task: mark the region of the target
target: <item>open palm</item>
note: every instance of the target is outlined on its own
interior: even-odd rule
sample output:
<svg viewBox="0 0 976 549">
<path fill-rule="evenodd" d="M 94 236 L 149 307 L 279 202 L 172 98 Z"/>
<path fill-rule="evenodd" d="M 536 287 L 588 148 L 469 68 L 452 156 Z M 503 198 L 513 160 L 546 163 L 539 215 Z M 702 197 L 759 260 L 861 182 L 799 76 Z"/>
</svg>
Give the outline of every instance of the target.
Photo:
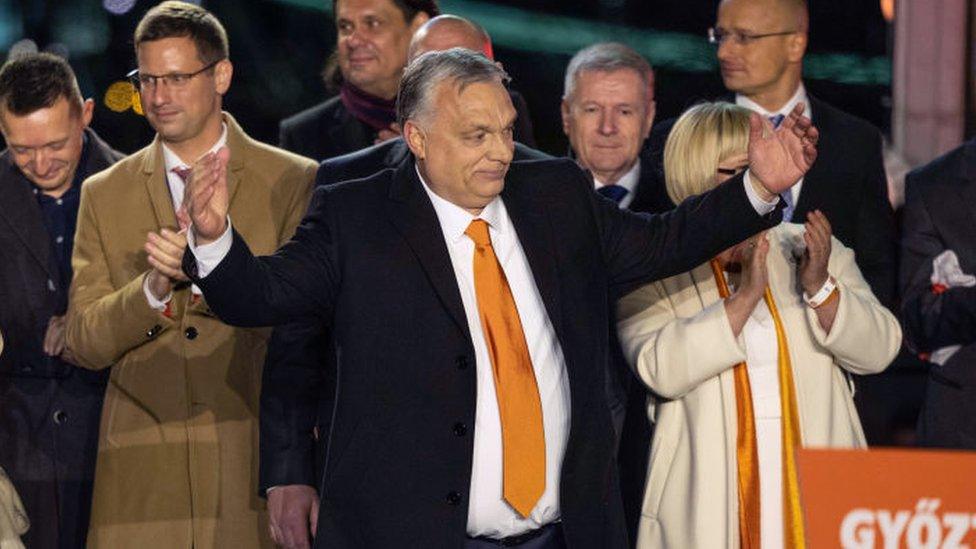
<svg viewBox="0 0 976 549">
<path fill-rule="evenodd" d="M 187 221 L 192 224 L 194 235 L 198 245 L 206 244 L 220 237 L 226 229 L 229 197 L 227 186 L 227 165 L 229 158 L 229 151 L 225 146 L 216 152 L 205 155 L 194 164 L 184 195 L 183 210 Z"/>
<path fill-rule="evenodd" d="M 799 104 L 775 131 L 769 122 L 757 114 L 752 114 L 750 121 L 750 134 L 748 152 L 750 173 L 771 193 L 779 194 L 791 187 L 810 169 L 817 156 L 816 143 L 820 135 L 809 119 L 803 116 L 803 104 Z"/>
</svg>

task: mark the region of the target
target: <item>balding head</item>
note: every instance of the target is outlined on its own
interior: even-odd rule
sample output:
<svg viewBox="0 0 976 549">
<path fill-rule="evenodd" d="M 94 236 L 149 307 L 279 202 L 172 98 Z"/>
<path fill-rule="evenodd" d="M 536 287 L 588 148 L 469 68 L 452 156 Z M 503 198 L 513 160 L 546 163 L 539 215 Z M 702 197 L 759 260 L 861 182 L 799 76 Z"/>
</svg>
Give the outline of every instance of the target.
<svg viewBox="0 0 976 549">
<path fill-rule="evenodd" d="M 407 59 L 412 60 L 427 52 L 448 50 L 455 47 L 459 47 L 482 53 L 489 59 L 493 59 L 493 54 L 491 41 L 486 31 L 478 25 L 468 20 L 458 16 L 445 14 L 433 18 L 423 25 L 414 35 L 411 41 Z"/>
</svg>

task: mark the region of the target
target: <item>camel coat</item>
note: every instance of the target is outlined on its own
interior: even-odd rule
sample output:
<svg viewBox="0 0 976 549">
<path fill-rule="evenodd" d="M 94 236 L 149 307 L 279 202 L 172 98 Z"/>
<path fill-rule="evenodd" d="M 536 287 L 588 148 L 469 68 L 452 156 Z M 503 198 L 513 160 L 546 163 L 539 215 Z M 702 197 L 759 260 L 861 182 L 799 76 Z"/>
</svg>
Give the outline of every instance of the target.
<svg viewBox="0 0 976 549">
<path fill-rule="evenodd" d="M 20 549 L 24 547 L 19 537 L 27 531 L 29 524 L 22 504 L 12 484 L 3 469 L 0 467 L 0 549 Z M 3 349 L 3 337 L 0 333 L 0 354 Z"/>
<path fill-rule="evenodd" d="M 257 496 L 258 407 L 262 366 L 270 331 L 266 329 L 238 329 L 222 323 L 210 311 L 204 299 L 192 298 L 189 284 L 176 286 L 168 316 L 149 307 L 142 285 L 150 268 L 143 246 L 149 232 L 178 227 L 166 179 L 162 149 L 158 136 L 153 143 L 84 182 L 73 256 L 74 273 L 68 315 L 67 342 L 84 368 L 112 368 L 102 414 L 88 545 L 92 547 L 245 548 L 270 546 L 265 505 Z M 229 214 L 234 225 L 257 254 L 271 254 L 292 235 L 307 206 L 317 165 L 312 161 L 250 139 L 230 115 L 223 114 L 227 123 Z"/>
<path fill-rule="evenodd" d="M 738 530 L 736 450 L 737 426 L 733 366 L 746 358 L 745 349 L 733 335 L 709 263 L 688 272 L 645 286 L 622 299 L 618 305 L 619 331 L 626 357 L 655 397 L 648 398 L 648 413 L 655 425 L 637 543 L 641 549 L 662 547 L 731 548 L 739 547 Z M 783 323 L 790 352 L 803 446 L 861 448 L 867 446 L 852 398 L 853 390 L 848 373 L 865 374 L 881 372 L 897 354 L 902 332 L 894 316 L 877 301 L 855 265 L 853 252 L 834 238 L 828 268 L 840 288 L 839 310 L 829 335 L 821 329 L 814 311 L 802 301 L 793 251 L 802 248 L 803 225 L 784 223 L 769 231 L 770 251 L 767 260 L 769 284 Z"/>
</svg>

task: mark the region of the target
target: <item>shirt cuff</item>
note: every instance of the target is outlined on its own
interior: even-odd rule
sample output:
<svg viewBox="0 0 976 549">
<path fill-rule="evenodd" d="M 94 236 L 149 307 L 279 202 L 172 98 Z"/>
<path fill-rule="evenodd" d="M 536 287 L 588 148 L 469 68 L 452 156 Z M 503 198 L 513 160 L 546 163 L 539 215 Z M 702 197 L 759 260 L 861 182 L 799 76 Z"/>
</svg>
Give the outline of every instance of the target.
<svg viewBox="0 0 976 549">
<path fill-rule="evenodd" d="M 144 277 L 143 285 L 143 290 L 150 307 L 159 312 L 163 312 L 166 310 L 168 302 L 172 299 L 173 294 L 171 290 L 162 300 L 157 299 L 149 289 L 149 279 L 148 275 Z"/>
<path fill-rule="evenodd" d="M 208 244 L 197 246 L 195 242 L 195 236 L 192 228 L 187 231 L 187 240 L 188 246 L 195 256 L 197 264 L 197 274 L 200 278 L 204 278 L 210 274 L 228 254 L 231 248 L 233 240 L 231 220 L 228 215 L 227 222 L 227 226 L 223 234 L 216 240 Z"/>
<path fill-rule="evenodd" d="M 754 209 L 760 216 L 764 216 L 774 211 L 780 199 L 778 196 L 774 197 L 772 202 L 768 202 L 758 195 L 752 184 L 749 169 L 744 174 L 743 182 L 748 199 Z"/>
</svg>

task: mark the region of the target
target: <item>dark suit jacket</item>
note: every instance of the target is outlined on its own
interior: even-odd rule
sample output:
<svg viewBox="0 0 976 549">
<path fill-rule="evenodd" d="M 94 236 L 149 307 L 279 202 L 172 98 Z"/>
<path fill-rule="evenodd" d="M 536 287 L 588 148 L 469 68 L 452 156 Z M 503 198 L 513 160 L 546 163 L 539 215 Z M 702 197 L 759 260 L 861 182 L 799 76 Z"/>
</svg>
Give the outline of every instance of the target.
<svg viewBox="0 0 976 549">
<path fill-rule="evenodd" d="M 101 405 L 108 372 L 93 372 L 75 367 L 43 352 L 43 340 L 50 317 L 66 313 L 69 281 L 61 278 L 43 216 L 31 184 L 13 163 L 8 150 L 0 153 L 0 328 L 6 344 L 0 360 L 0 464 L 9 475 L 23 500 L 33 526 L 23 541 L 31 547 L 83 546 L 87 528 Z M 95 174 L 122 157 L 88 129 L 87 162 L 77 168 L 85 175 Z"/>
<path fill-rule="evenodd" d="M 263 428 L 260 432 L 261 444 L 259 494 L 263 495 L 268 487 L 292 484 L 317 486 L 323 469 L 324 445 L 312 443 L 308 435 L 314 428 L 320 442 L 327 438 L 333 408 L 336 377 L 334 351 L 328 330 L 320 323 L 298 322 L 276 327 L 270 341 L 263 374 L 260 417 Z M 403 139 L 396 138 L 358 151 L 323 161 L 316 175 L 316 187 L 368 177 L 388 168 L 395 168 L 412 163 L 413 158 Z M 289 413 L 289 402 L 295 397 L 292 382 L 297 371 L 310 380 L 302 389 L 309 401 L 318 401 L 317 423 L 313 414 L 301 417 Z M 552 158 L 546 154 L 515 142 L 515 161 Z"/>
<path fill-rule="evenodd" d="M 459 547 L 465 537 L 473 447 L 472 437 L 453 429 L 456 423 L 474 426 L 476 386 L 474 353 L 455 276 L 433 206 L 422 187 L 411 164 L 366 179 L 317 189 L 308 215 L 293 240 L 272 257 L 254 258 L 237 234 L 229 254 L 209 276 L 200 280 L 192 252 L 184 256 L 184 268 L 202 289 L 212 310 L 230 324 L 255 326 L 279 324 L 314 317 L 334 327 L 339 369 L 338 388 L 321 498 L 316 545 L 322 547 Z M 561 487 L 562 525 L 569 547 L 625 547 L 626 540 L 613 455 L 613 435 L 603 387 L 608 351 L 609 297 L 651 280 L 683 271 L 776 221 L 777 212 L 763 218 L 754 213 L 738 178 L 664 216 L 637 216 L 594 194 L 591 181 L 568 160 L 522 162 L 511 167 L 502 197 L 518 234 L 564 355 L 572 401 L 570 434 L 563 463 Z M 293 387 L 302 388 L 305 379 L 294 379 Z"/>
<path fill-rule="evenodd" d="M 961 349 L 942 366 L 931 364 L 925 403 L 919 421 L 919 443 L 930 446 L 976 449 L 976 287 L 956 287 L 939 294 L 932 292 L 930 279 L 933 269 L 932 260 L 947 249 L 957 253 L 962 271 L 968 274 L 976 274 L 976 235 L 973 231 L 973 215 L 976 210 L 976 141 L 969 142 L 909 174 L 906 179 L 906 202 L 904 207 L 901 267 L 902 317 L 906 338 L 915 351 L 926 353 L 951 345 L 962 345 Z"/>
<path fill-rule="evenodd" d="M 338 95 L 320 104 L 298 113 L 282 121 L 279 128 L 279 147 L 319 161 L 350 153 L 373 145 L 378 133 L 368 125 L 355 118 L 346 108 Z M 509 90 L 513 104 L 518 114 L 514 135 L 516 141 L 535 148 L 535 142 L 531 120 L 525 100 L 517 91 Z M 370 175 L 380 168 L 361 176 Z"/>
<path fill-rule="evenodd" d="M 882 139 L 879 131 L 870 123 L 841 111 L 809 95 L 812 121 L 819 131 L 818 158 L 805 177 L 792 219 L 796 222 L 803 222 L 808 212 L 819 209 L 828 217 L 836 237 L 855 252 L 857 265 L 879 300 L 888 307 L 894 307 L 896 285 L 896 252 L 897 234 L 892 210 L 887 197 L 887 185 L 882 156 Z M 675 120 L 669 120 L 655 126 L 641 155 L 655 167 L 656 185 L 664 189 L 663 162 L 663 149 Z M 725 97 L 726 101 L 734 101 L 734 97 Z"/>
</svg>

